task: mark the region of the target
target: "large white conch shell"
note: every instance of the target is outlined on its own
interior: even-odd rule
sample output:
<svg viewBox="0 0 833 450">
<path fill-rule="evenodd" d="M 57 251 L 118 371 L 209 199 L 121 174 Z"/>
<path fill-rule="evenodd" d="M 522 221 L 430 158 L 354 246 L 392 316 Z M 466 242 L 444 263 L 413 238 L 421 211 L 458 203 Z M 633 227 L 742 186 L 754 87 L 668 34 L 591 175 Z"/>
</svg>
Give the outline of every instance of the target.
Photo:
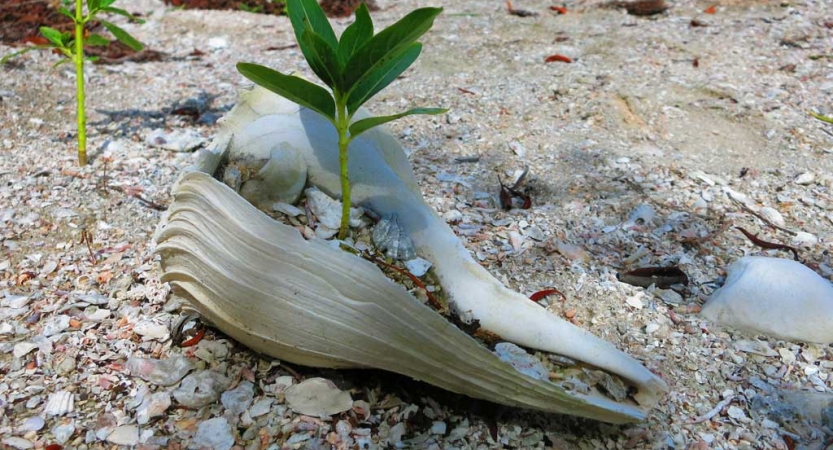
<svg viewBox="0 0 833 450">
<path fill-rule="evenodd" d="M 833 285 L 803 264 L 792 260 L 766 257 L 743 257 L 728 267 L 728 276 L 723 287 L 714 292 L 703 308 L 702 315 L 719 325 L 760 333 L 788 340 L 828 344 L 833 343 Z"/>
<path fill-rule="evenodd" d="M 382 129 L 371 130 L 354 141 L 350 148 L 350 170 L 354 202 L 383 216 L 395 215 L 416 246 L 419 255 L 433 263 L 444 292 L 459 312 L 478 321 L 482 328 L 524 347 L 566 356 L 621 377 L 633 391 L 632 400 L 615 401 L 592 388 L 587 394 L 523 375 L 385 277 L 375 265 L 316 240 L 306 241 L 296 229 L 274 221 L 247 203 L 229 187 L 202 173 L 186 173 L 177 184 L 168 218 L 157 233 L 158 251 L 162 258 L 165 279 L 223 331 L 257 351 L 300 364 L 324 367 L 372 367 L 401 373 L 459 393 L 508 405 L 582 416 L 615 423 L 641 420 L 666 390 L 665 383 L 633 359 L 597 337 L 562 320 L 521 295 L 506 288 L 474 261 L 446 223 L 424 202 L 405 155 L 396 139 Z M 266 160 L 275 147 L 298 149 L 307 164 L 308 183 L 337 198 L 340 194 L 336 133 L 323 117 L 260 88 L 247 92 L 222 122 L 222 130 L 196 169 L 212 174 L 223 159 Z"/>
</svg>

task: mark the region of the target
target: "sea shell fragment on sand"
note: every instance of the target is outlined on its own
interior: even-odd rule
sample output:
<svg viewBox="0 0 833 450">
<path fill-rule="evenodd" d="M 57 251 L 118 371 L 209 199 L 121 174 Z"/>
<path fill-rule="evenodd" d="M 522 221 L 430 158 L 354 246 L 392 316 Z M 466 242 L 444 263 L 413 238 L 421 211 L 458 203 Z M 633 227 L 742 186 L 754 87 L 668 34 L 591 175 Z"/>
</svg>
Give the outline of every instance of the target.
<svg viewBox="0 0 833 450">
<path fill-rule="evenodd" d="M 373 264 L 318 239 L 305 240 L 297 229 L 271 219 L 213 177 L 218 168 L 241 152 L 251 159 L 265 159 L 277 144 L 300 150 L 307 166 L 307 184 L 334 198 L 340 198 L 337 135 L 325 118 L 260 88 L 244 93 L 238 105 L 222 121 L 222 130 L 208 150 L 204 150 L 198 163 L 178 180 L 173 190 L 174 200 L 156 234 L 157 251 L 161 256 L 164 281 L 170 282 L 174 294 L 188 299 L 206 319 L 236 340 L 257 351 L 302 365 L 336 368 L 376 368 L 396 372 L 459 393 L 508 405 L 582 416 L 615 423 L 642 420 L 667 389 L 664 382 L 633 359 L 606 342 L 546 311 L 520 294 L 506 288 L 475 261 L 443 219 L 424 201 L 405 154 L 397 140 L 382 128 L 371 129 L 351 142 L 349 166 L 354 204 L 372 211 L 380 217 L 394 217 L 413 243 L 418 255 L 430 262 L 445 295 L 460 313 L 477 320 L 482 329 L 527 350 L 565 356 L 604 371 L 623 381 L 634 395 L 617 401 L 595 387 L 572 391 L 559 382 L 537 379 L 522 374 L 389 279 Z"/>
<path fill-rule="evenodd" d="M 833 343 L 833 287 L 829 282 L 801 263 L 786 259 L 763 257 L 743 257 L 728 267 L 728 275 L 724 286 L 714 292 L 702 309 L 703 316 L 719 325 L 768 335 L 788 340 L 826 344 Z"/>
</svg>

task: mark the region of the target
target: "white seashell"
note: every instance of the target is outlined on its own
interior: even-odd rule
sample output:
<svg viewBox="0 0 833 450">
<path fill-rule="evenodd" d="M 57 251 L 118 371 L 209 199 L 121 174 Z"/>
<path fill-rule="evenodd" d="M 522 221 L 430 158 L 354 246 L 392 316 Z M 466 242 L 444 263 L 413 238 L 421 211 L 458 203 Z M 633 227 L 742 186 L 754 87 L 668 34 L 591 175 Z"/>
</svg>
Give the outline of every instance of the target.
<svg viewBox="0 0 833 450">
<path fill-rule="evenodd" d="M 816 177 L 814 173 L 810 172 L 805 172 L 796 177 L 794 181 L 796 184 L 803 185 L 808 185 L 814 182 Z"/>
<path fill-rule="evenodd" d="M 208 174 L 184 173 L 173 189 L 174 200 L 155 237 L 166 281 L 228 335 L 257 351 L 303 365 L 338 368 L 373 367 L 400 373 L 463 394 L 509 405 L 582 416 L 615 423 L 642 420 L 667 389 L 663 381 L 612 345 L 562 320 L 520 294 L 509 290 L 475 261 L 443 219 L 425 203 L 405 155 L 395 137 L 377 127 L 354 139 L 349 152 L 353 201 L 383 217 L 395 215 L 401 228 L 412 240 L 419 256 L 431 262 L 446 297 L 458 311 L 478 321 L 480 327 L 518 346 L 569 357 L 621 377 L 634 392 L 636 401 L 610 398 L 594 388 L 568 390 L 581 383 L 571 379 L 569 386 L 523 375 L 383 275 L 376 265 L 317 240 L 304 240 L 298 230 L 272 220 Z M 223 128 L 212 153 L 204 155 L 195 167 L 213 175 L 225 152 L 264 155 L 276 141 L 301 150 L 308 168 L 308 183 L 334 198 L 340 195 L 336 133 L 324 117 L 256 87 L 223 120 Z M 224 144 L 233 134 L 235 142 L 251 142 L 245 150 Z"/>
<path fill-rule="evenodd" d="M 638 226 L 649 226 L 653 223 L 656 216 L 654 208 L 647 204 L 640 204 L 633 209 L 630 213 L 627 220 L 623 225 L 623 229 L 629 229 Z"/>
<path fill-rule="evenodd" d="M 790 243 L 794 246 L 803 248 L 812 247 L 818 244 L 818 238 L 814 235 L 810 233 L 804 232 L 797 232 L 792 238 Z"/>
<path fill-rule="evenodd" d="M 45 406 L 43 411 L 45 415 L 60 416 L 74 411 L 74 395 L 70 392 L 65 390 L 61 390 L 50 395 L 46 405 Z"/>
<path fill-rule="evenodd" d="M 774 208 L 770 207 L 764 207 L 760 209 L 759 214 L 769 221 L 773 224 L 780 227 L 784 227 L 786 223 L 784 217 L 779 211 Z"/>
<path fill-rule="evenodd" d="M 294 203 L 299 199 L 306 183 L 307 173 L 307 167 L 302 155 L 298 150 L 279 143 L 276 147 L 271 149 L 268 161 L 249 166 L 249 171 L 256 168 L 257 172 L 253 178 L 244 182 L 240 189 L 240 194 L 254 205 L 264 209 L 277 202 Z M 235 164 L 239 167 L 243 162 L 238 160 Z M 247 145 L 247 143 L 238 143 L 238 145 Z"/>
<path fill-rule="evenodd" d="M 384 218 L 374 226 L 372 234 L 373 243 L 380 251 L 384 251 L 387 257 L 396 260 L 401 260 L 406 261 L 416 258 L 416 251 L 413 242 L 406 232 L 402 228 L 396 215 L 391 215 L 390 217 Z"/>
<path fill-rule="evenodd" d="M 714 292 L 702 310 L 702 315 L 717 324 L 764 334 L 788 340 L 826 344 L 833 343 L 833 286 L 806 266 L 795 261 L 785 259 L 762 257 L 744 257 L 729 266 L 727 279 L 723 287 Z"/>
</svg>

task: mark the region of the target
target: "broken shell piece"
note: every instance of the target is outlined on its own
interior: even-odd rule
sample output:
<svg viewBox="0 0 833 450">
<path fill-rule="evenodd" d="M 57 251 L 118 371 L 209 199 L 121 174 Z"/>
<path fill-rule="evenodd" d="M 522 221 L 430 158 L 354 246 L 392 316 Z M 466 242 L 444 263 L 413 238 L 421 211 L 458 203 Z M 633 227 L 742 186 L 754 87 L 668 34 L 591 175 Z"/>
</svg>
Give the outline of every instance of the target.
<svg viewBox="0 0 833 450">
<path fill-rule="evenodd" d="M 240 189 L 240 194 L 260 209 L 266 209 L 277 202 L 293 204 L 299 199 L 306 183 L 307 173 L 306 163 L 299 151 L 283 144 L 279 144 L 276 148 L 271 149 L 269 160 L 260 167 L 255 176 L 244 182 Z M 243 162 L 237 161 L 238 166 Z"/>
<path fill-rule="evenodd" d="M 413 241 L 402 228 L 396 215 L 392 215 L 379 221 L 373 229 L 372 235 L 373 243 L 380 251 L 384 251 L 386 256 L 392 259 L 406 261 L 416 258 L 416 252 Z"/>
<path fill-rule="evenodd" d="M 332 230 L 337 230 L 340 226 L 342 211 L 342 203 L 332 198 L 315 187 L 306 190 L 305 193 L 310 210 L 316 217 L 321 224 Z M 351 208 L 349 223 L 351 227 L 358 227 L 362 225 L 361 218 L 364 211 L 360 208 Z"/>
<path fill-rule="evenodd" d="M 652 225 L 656 215 L 654 208 L 647 204 L 640 204 L 631 211 L 626 222 L 623 223 L 623 229 L 629 229 L 634 227 Z"/>
<path fill-rule="evenodd" d="M 349 392 L 340 390 L 329 380 L 321 378 L 311 378 L 286 389 L 285 394 L 288 405 L 296 412 L 307 415 L 325 417 L 340 413 L 351 409 L 354 404 Z"/>
<path fill-rule="evenodd" d="M 568 390 L 566 384 L 532 378 L 519 372 L 385 276 L 377 266 L 320 240 L 305 240 L 297 229 L 272 220 L 213 177 L 214 172 L 185 174 L 175 184 L 171 206 L 156 235 L 157 249 L 162 258 L 163 280 L 170 283 L 174 294 L 185 298 L 222 331 L 250 348 L 298 364 L 332 368 L 371 367 L 400 373 L 455 392 L 503 404 L 582 416 L 615 423 L 642 420 L 667 389 L 665 383 L 636 361 L 608 343 L 550 313 L 518 293 L 508 289 L 478 264 L 446 223 L 425 201 L 400 143 L 382 128 L 373 128 L 355 139 L 351 145 L 350 171 L 353 201 L 382 217 L 395 215 L 421 257 L 431 262 L 441 288 L 455 308 L 487 332 L 523 348 L 566 356 L 621 378 L 633 394 L 621 402 L 593 387 L 581 392 Z M 308 183 L 334 198 L 341 196 L 336 131 L 324 117 L 256 87 L 224 118 L 219 143 L 234 135 L 235 142 L 252 142 L 247 148 L 216 146 L 217 151 L 267 156 L 273 142 L 283 142 L 302 151 L 308 168 Z M 206 156 L 204 167 L 213 159 Z"/>
<path fill-rule="evenodd" d="M 51 394 L 44 409 L 44 415 L 60 416 L 74 411 L 74 397 L 72 393 L 66 390 L 62 390 Z"/>
<path fill-rule="evenodd" d="M 826 280 L 801 263 L 786 259 L 762 257 L 744 257 L 729 266 L 727 279 L 723 287 L 714 292 L 702 309 L 702 315 L 716 324 L 764 334 L 788 340 L 826 344 L 833 343 L 833 286 Z"/>
<path fill-rule="evenodd" d="M 222 392 L 228 387 L 230 380 L 224 376 L 216 372 L 209 370 L 205 370 L 191 374 L 184 378 L 180 386 L 172 392 L 174 397 L 181 405 L 191 408 L 199 408 L 214 402 L 218 400 Z"/>
</svg>

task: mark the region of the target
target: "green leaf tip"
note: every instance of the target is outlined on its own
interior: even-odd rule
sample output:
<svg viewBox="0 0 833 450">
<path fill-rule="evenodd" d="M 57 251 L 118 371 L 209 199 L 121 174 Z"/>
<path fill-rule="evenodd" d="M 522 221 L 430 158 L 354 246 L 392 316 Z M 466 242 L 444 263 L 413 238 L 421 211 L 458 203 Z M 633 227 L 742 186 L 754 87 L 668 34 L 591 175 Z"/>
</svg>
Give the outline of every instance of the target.
<svg viewBox="0 0 833 450">
<path fill-rule="evenodd" d="M 415 108 L 401 113 L 385 116 L 372 117 L 359 120 L 350 125 L 349 130 L 351 139 L 352 139 L 370 129 L 375 127 L 398 119 L 410 115 L 435 115 L 447 113 L 449 109 L 441 108 Z"/>
<path fill-rule="evenodd" d="M 242 75 L 256 84 L 296 103 L 319 113 L 332 122 L 335 120 L 335 103 L 333 98 L 327 90 L 317 85 L 296 76 L 286 75 L 274 70 L 260 65 L 242 62 L 237 64 L 237 69 Z"/>
</svg>

